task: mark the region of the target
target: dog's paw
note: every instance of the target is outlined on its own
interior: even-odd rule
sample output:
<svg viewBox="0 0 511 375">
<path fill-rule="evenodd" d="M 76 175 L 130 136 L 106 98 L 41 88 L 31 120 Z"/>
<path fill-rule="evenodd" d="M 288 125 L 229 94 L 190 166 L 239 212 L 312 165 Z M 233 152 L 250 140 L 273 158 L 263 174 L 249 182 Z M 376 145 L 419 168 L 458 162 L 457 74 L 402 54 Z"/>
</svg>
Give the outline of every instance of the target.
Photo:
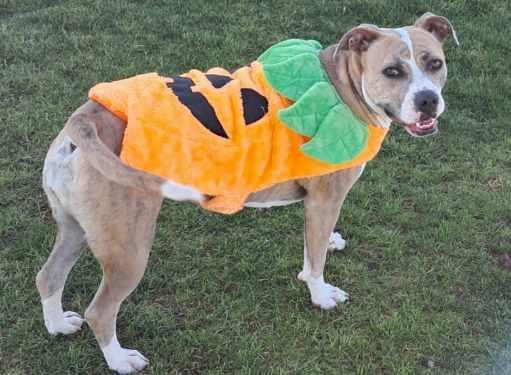
<svg viewBox="0 0 511 375">
<path fill-rule="evenodd" d="M 335 308 L 339 303 L 343 303 L 349 299 L 349 295 L 342 290 L 336 287 L 329 284 L 325 283 L 323 289 L 315 293 L 315 295 L 311 295 L 312 304 L 315 306 L 325 310 L 329 310 Z"/>
<path fill-rule="evenodd" d="M 334 232 L 330 235 L 328 249 L 331 252 L 338 250 L 343 250 L 346 246 L 346 240 L 344 240 L 339 232 Z"/>
<path fill-rule="evenodd" d="M 52 335 L 62 334 L 67 335 L 72 334 L 80 330 L 84 320 L 78 313 L 70 311 L 66 311 L 59 316 L 50 316 L 47 318 L 45 318 L 45 325 L 49 333 Z"/>
<path fill-rule="evenodd" d="M 143 356 L 142 354 L 135 350 L 125 349 L 121 348 L 119 353 L 116 356 L 116 357 L 107 362 L 110 369 L 115 371 L 120 374 L 128 374 L 140 371 L 146 367 L 148 363 L 148 359 Z"/>
<path fill-rule="evenodd" d="M 148 359 L 136 350 L 122 348 L 115 337 L 109 345 L 102 349 L 105 359 L 110 369 L 120 374 L 128 374 L 140 371 L 146 367 L 149 363 Z"/>
<path fill-rule="evenodd" d="M 334 308 L 340 303 L 346 302 L 350 299 L 349 294 L 334 286 L 330 284 L 324 282 L 322 277 L 316 279 L 311 277 L 309 277 L 307 281 L 306 281 L 310 291 L 312 304 L 315 306 L 325 310 L 329 310 Z"/>
</svg>

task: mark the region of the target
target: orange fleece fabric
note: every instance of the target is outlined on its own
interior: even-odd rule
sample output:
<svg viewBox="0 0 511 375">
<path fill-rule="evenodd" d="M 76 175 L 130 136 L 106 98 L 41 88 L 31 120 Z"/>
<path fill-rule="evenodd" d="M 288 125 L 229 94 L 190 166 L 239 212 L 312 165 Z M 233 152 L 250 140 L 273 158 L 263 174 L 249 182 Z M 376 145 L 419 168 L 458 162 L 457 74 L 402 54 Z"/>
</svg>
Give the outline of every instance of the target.
<svg viewBox="0 0 511 375">
<path fill-rule="evenodd" d="M 256 61 L 231 73 L 221 68 L 214 68 L 205 73 L 194 70 L 180 76 L 194 80 L 191 90 L 202 94 L 212 107 L 227 136 L 223 137 L 213 133 L 205 127 L 179 99 L 169 87 L 174 80 L 154 73 L 145 74 L 115 82 L 98 84 L 90 90 L 89 97 L 104 106 L 115 115 L 127 122 L 120 158 L 129 166 L 196 189 L 212 198 L 202 203 L 203 207 L 212 211 L 231 214 L 243 209 L 245 201 L 250 194 L 284 181 L 323 175 L 362 164 L 374 158 L 381 146 L 387 130 L 373 125 L 367 125 L 369 135 L 366 147 L 353 160 L 337 164 L 330 164 L 317 160 L 302 153 L 299 147 L 310 139 L 298 134 L 289 128 L 278 119 L 277 112 L 293 103 L 276 92 L 266 81 L 261 64 Z M 241 90 L 246 88 L 254 90 L 267 99 L 267 113 L 255 122 L 247 125 L 244 116 Z M 205 74 L 214 74 L 231 78 L 230 82 L 219 88 L 213 86 Z"/>
</svg>

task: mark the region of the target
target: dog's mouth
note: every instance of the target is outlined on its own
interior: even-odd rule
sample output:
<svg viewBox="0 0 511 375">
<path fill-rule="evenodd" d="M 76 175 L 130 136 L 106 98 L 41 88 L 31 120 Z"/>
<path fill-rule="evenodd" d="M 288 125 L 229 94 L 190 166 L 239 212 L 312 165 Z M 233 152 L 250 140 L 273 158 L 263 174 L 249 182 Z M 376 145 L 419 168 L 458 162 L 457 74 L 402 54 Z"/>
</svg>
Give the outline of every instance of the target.
<svg viewBox="0 0 511 375">
<path fill-rule="evenodd" d="M 423 120 L 415 123 L 409 124 L 404 125 L 405 130 L 412 136 L 417 137 L 422 137 L 434 135 L 438 132 L 438 123 L 437 119 L 433 118 L 428 118 L 430 119 Z"/>
<path fill-rule="evenodd" d="M 383 107 L 386 114 L 393 122 L 403 126 L 408 133 L 409 134 L 414 137 L 424 137 L 433 135 L 438 132 L 438 120 L 434 117 L 425 116 L 424 114 L 421 114 L 420 121 L 413 123 L 408 124 L 398 119 L 388 107 Z"/>
</svg>

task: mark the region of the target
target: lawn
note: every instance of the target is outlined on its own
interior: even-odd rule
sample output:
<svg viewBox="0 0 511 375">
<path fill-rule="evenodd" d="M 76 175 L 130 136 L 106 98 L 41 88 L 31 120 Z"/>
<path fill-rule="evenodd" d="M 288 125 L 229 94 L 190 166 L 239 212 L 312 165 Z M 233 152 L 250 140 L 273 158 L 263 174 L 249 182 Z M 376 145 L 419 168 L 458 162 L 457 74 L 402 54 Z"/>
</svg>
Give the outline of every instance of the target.
<svg viewBox="0 0 511 375">
<path fill-rule="evenodd" d="M 345 204 L 338 226 L 349 242 L 346 250 L 328 258 L 325 278 L 353 295 L 353 302 L 326 313 L 312 308 L 306 288 L 296 278 L 302 262 L 302 205 L 266 210 L 248 209 L 232 217 L 211 214 L 191 205 L 165 202 L 159 221 L 156 239 L 145 278 L 122 307 L 118 321 L 120 341 L 151 358 L 147 374 L 269 374 L 511 374 L 511 273 L 494 257 L 511 251 L 511 81 L 510 68 L 511 2 L 504 0 L 400 1 L 256 1 L 100 1 L 0 0 L 0 374 L 109 374 L 90 328 L 85 327 L 73 337 L 51 337 L 45 330 L 34 277 L 48 255 L 55 237 L 55 226 L 40 183 L 44 153 L 72 111 L 85 101 L 88 90 L 94 83 L 151 71 L 174 75 L 190 68 L 237 67 L 253 60 L 272 43 L 293 37 L 317 39 L 326 45 L 336 42 L 347 29 L 362 22 L 386 26 L 410 24 L 426 10 L 449 17 L 457 30 L 462 48 L 446 45 L 450 76 L 444 95 L 449 108 L 442 117 L 440 135 L 422 140 L 412 138 L 395 126 L 376 161 L 371 162 Z M 83 313 L 100 281 L 100 269 L 89 251 L 85 251 L 71 275 L 64 293 L 64 308 Z"/>
</svg>

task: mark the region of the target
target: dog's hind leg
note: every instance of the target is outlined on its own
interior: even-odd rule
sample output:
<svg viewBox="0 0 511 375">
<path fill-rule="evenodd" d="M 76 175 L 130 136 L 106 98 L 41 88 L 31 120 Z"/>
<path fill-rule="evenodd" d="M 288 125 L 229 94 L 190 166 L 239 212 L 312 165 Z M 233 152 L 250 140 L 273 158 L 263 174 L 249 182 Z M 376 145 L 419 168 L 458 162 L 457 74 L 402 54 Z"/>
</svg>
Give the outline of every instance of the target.
<svg viewBox="0 0 511 375">
<path fill-rule="evenodd" d="M 116 335 L 116 318 L 122 301 L 135 289 L 142 277 L 147 263 L 148 249 L 140 248 L 134 243 L 128 245 L 123 249 L 115 249 L 116 256 L 105 259 L 99 259 L 103 270 L 103 277 L 97 293 L 85 313 L 86 321 L 92 329 L 108 364 L 109 368 L 123 374 L 129 373 L 141 370 L 147 365 L 148 361 L 142 354 L 135 350 L 126 349 L 121 347 Z"/>
<path fill-rule="evenodd" d="M 46 262 L 38 274 L 36 280 L 36 284 L 41 298 L 45 325 L 49 333 L 54 335 L 59 334 L 70 334 L 78 331 L 81 327 L 83 320 L 78 314 L 70 311 L 64 312 L 62 306 L 62 294 L 67 276 L 73 266 L 79 258 L 82 247 L 85 241 L 84 232 L 80 226 L 73 217 L 66 212 L 52 192 L 47 191 L 48 198 L 56 221 L 58 225 L 58 234 L 52 251 Z"/>
<path fill-rule="evenodd" d="M 155 224 L 162 198 L 158 196 L 153 197 L 132 191 L 128 200 L 122 201 L 126 197 L 121 194 L 112 194 L 109 202 L 112 206 L 110 212 L 116 212 L 118 216 L 109 218 L 107 222 L 102 222 L 99 216 L 96 224 L 87 228 L 87 240 L 91 249 L 101 266 L 103 273 L 103 278 L 94 298 L 85 312 L 85 319 L 93 331 L 110 369 L 122 374 L 130 373 L 141 370 L 148 364 L 148 360 L 137 351 L 123 348 L 118 341 L 116 329 L 116 318 L 122 302 L 126 299 L 137 286 L 142 278 L 146 267 L 154 235 Z"/>
<path fill-rule="evenodd" d="M 110 369 L 122 374 L 130 373 L 141 370 L 148 364 L 148 360 L 138 351 L 122 348 L 118 340 L 116 332 L 116 319 L 122 301 L 135 289 L 142 277 L 148 258 L 142 255 L 132 257 L 136 251 L 131 252 L 125 259 L 117 259 L 112 262 L 102 263 L 103 273 L 103 278 L 99 288 L 93 300 L 85 313 L 86 321 L 92 329 L 99 344 Z"/>
</svg>

